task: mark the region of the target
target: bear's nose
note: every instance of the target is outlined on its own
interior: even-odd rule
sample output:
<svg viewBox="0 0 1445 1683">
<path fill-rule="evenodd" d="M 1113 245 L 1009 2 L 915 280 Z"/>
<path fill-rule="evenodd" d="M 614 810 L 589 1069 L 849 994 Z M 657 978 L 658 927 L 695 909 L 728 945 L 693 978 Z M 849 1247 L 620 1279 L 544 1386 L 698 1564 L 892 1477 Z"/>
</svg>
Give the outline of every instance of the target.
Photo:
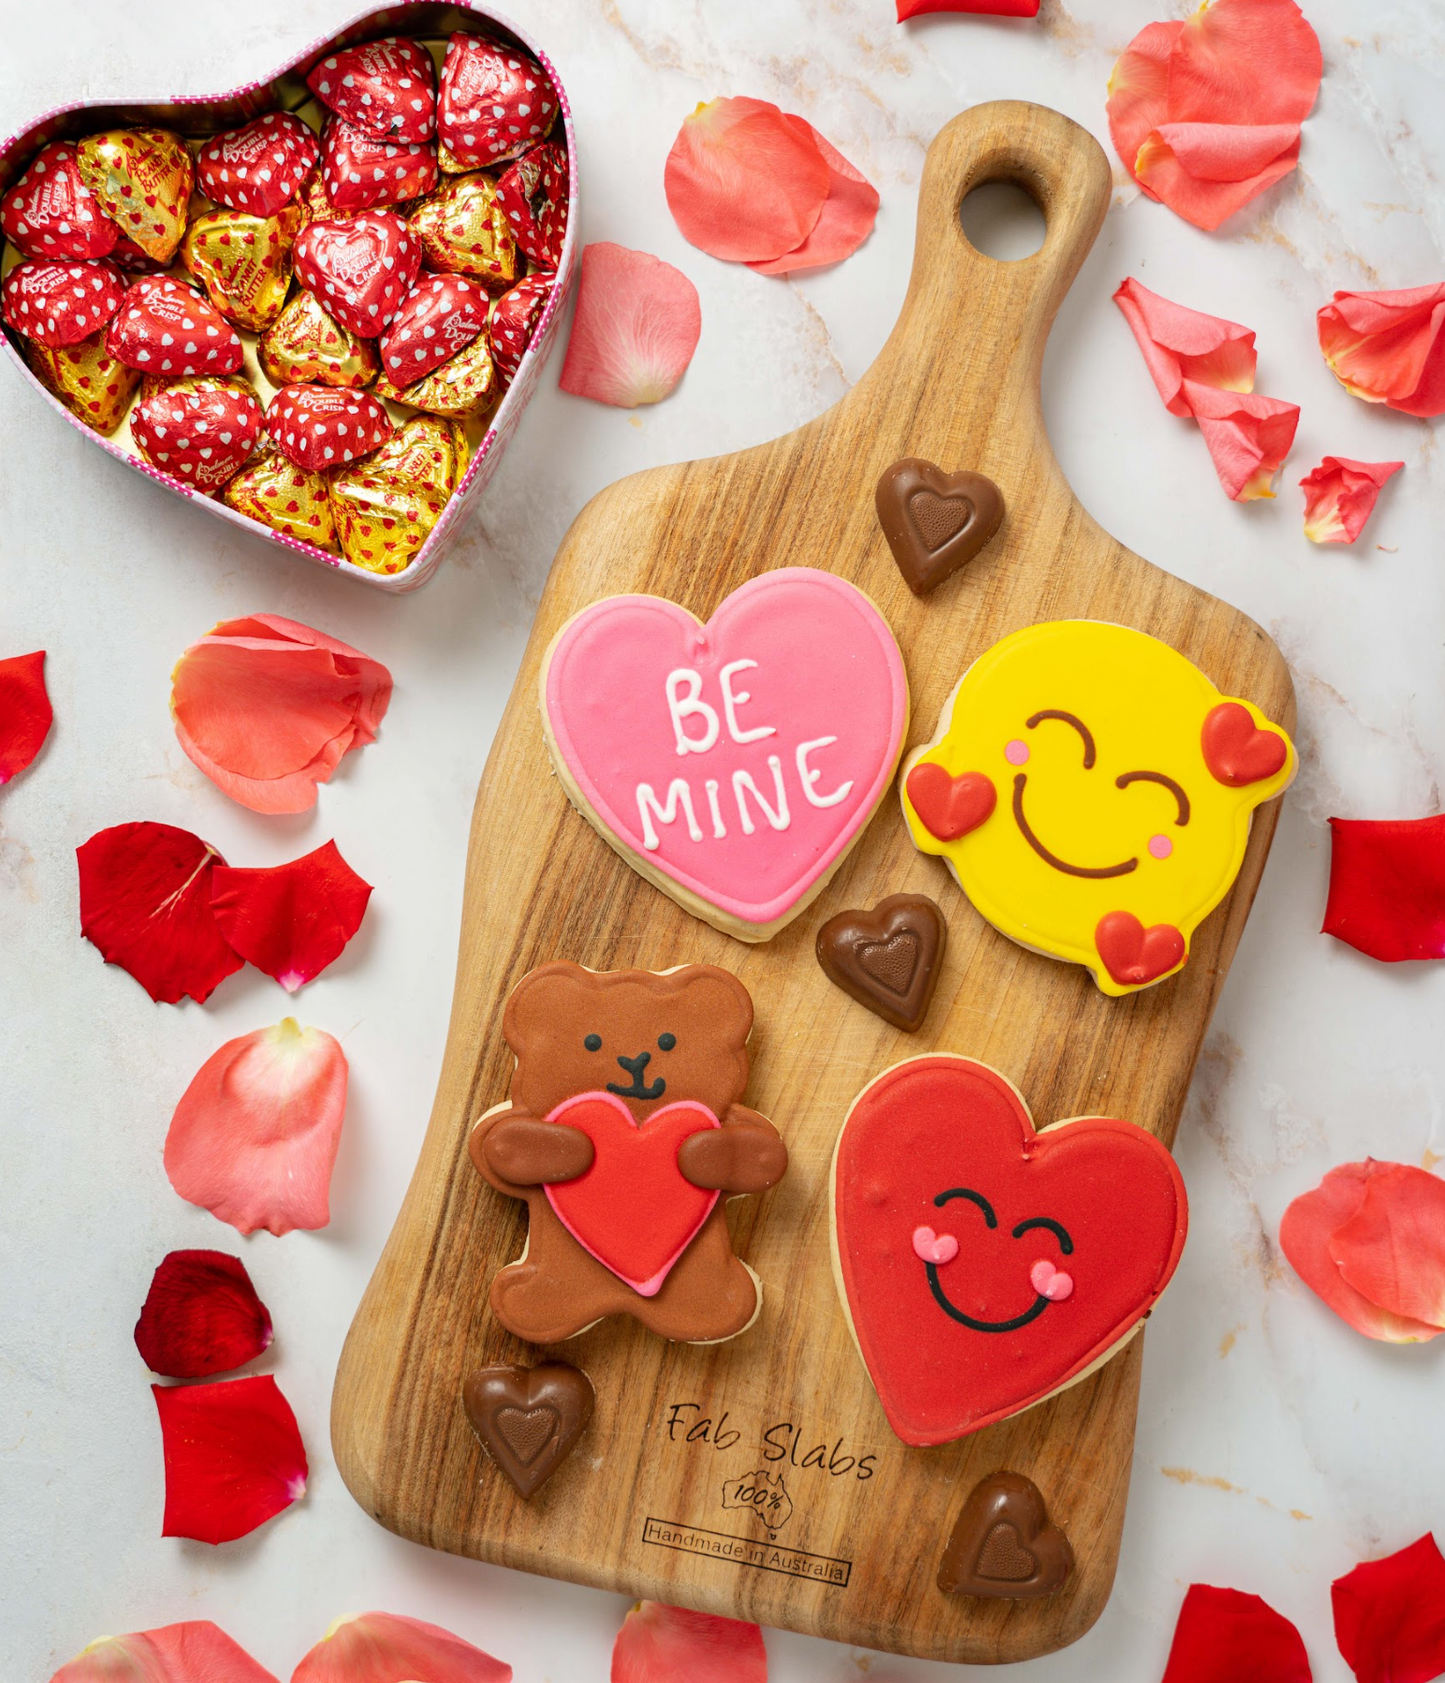
<svg viewBox="0 0 1445 1683">
<path fill-rule="evenodd" d="M 617 1061 L 622 1068 L 635 1076 L 640 1077 L 651 1059 L 651 1053 L 646 1050 L 633 1057 L 618 1055 Z"/>
</svg>

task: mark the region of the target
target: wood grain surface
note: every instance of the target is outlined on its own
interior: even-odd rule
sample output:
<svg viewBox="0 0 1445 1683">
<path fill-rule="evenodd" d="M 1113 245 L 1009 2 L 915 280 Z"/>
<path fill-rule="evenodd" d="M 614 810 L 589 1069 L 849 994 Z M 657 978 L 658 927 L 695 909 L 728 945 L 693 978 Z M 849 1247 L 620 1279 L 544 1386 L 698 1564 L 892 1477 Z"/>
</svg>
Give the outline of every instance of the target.
<svg viewBox="0 0 1445 1683">
<path fill-rule="evenodd" d="M 1082 1383 L 1029 1412 L 952 1445 L 916 1451 L 893 1439 L 847 1331 L 829 1267 L 827 1167 L 848 1104 L 869 1078 L 903 1056 L 943 1048 L 1004 1070 L 1026 1095 L 1038 1124 L 1081 1113 L 1125 1116 L 1171 1143 L 1198 1051 L 1265 862 L 1278 804 L 1260 809 L 1235 890 L 1201 927 L 1182 975 L 1124 1000 L 1104 997 L 1083 970 L 1022 950 L 981 921 L 938 861 L 914 851 L 892 795 L 824 894 L 770 943 L 749 947 L 699 923 L 630 870 L 568 804 L 548 766 L 536 694 L 541 652 L 566 617 L 600 596 L 634 590 L 670 596 L 704 619 L 744 579 L 782 564 L 830 568 L 868 591 L 895 629 L 914 700 L 911 743 L 925 740 L 962 669 L 1004 634 L 1042 618 L 1091 617 L 1135 626 L 1176 646 L 1228 693 L 1246 697 L 1291 729 L 1294 700 L 1284 660 L 1248 618 L 1133 555 L 1097 527 L 1065 483 L 1042 429 L 1038 379 L 1047 330 L 1107 211 L 1111 173 L 1098 143 L 1058 113 L 1015 102 L 965 112 L 940 132 L 925 161 L 911 286 L 897 326 L 865 378 L 829 412 L 787 437 L 728 457 L 645 472 L 606 489 L 582 511 L 559 551 L 475 807 L 450 1038 L 425 1144 L 401 1213 L 349 1334 L 333 1399 L 333 1444 L 345 1482 L 370 1515 L 407 1538 L 458 1554 L 877 1648 L 976 1663 L 1026 1659 L 1077 1639 L 1099 1615 L 1112 1585 L 1126 1505 L 1143 1338 Z M 792 1150 L 791 1172 L 771 1195 L 731 1205 L 735 1246 L 766 1282 L 761 1320 L 745 1335 L 717 1347 L 670 1345 L 615 1320 L 546 1353 L 581 1365 L 597 1387 L 596 1416 L 575 1454 L 528 1504 L 484 1457 L 462 1413 L 462 1380 L 479 1363 L 541 1359 L 501 1329 L 487 1305 L 491 1276 L 523 1250 L 526 1209 L 485 1186 L 466 1156 L 470 1122 L 506 1094 L 513 1059 L 499 1032 L 505 995 L 530 967 L 556 957 L 603 969 L 715 962 L 739 974 L 756 1002 L 749 1104 L 775 1120 Z M 827 982 L 812 953 L 816 928 L 834 913 L 904 890 L 931 894 L 950 921 L 945 973 L 921 1033 L 905 1036 Z M 1044 1601 L 981 1600 L 941 1594 L 934 1579 L 952 1523 L 977 1478 L 1003 1467 L 1031 1477 L 1072 1544 L 1078 1567 L 1064 1591 Z M 906 454 L 992 476 L 1007 500 L 1003 529 L 981 556 L 924 601 L 907 590 L 878 528 L 872 493 L 882 470 Z M 1006 265 L 977 254 L 962 234 L 957 207 L 971 186 L 1002 178 L 1023 184 L 1045 212 L 1047 237 L 1033 257 Z M 772 1528 L 723 1492 L 756 1471 L 782 1477 L 789 1511 Z"/>
</svg>

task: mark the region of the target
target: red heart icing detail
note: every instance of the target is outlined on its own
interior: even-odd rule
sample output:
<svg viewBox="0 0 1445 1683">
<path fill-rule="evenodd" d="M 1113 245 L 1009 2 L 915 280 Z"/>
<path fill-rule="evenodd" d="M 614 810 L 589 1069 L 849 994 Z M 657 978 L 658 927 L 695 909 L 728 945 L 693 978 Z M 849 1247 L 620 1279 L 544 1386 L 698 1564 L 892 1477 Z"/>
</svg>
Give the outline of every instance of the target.
<svg viewBox="0 0 1445 1683">
<path fill-rule="evenodd" d="M 857 1343 L 891 1427 L 906 1444 L 928 1445 L 951 1441 L 1025 1409 L 1064 1385 L 1116 1346 L 1158 1300 L 1178 1263 L 1187 1230 L 1187 1199 L 1169 1151 L 1145 1130 L 1125 1121 L 1087 1117 L 1037 1134 L 1023 1102 L 1002 1075 L 968 1058 L 939 1054 L 909 1060 L 880 1075 L 855 1101 L 839 1138 L 832 1189 L 838 1271 Z M 1029 1278 L 1042 1258 L 1060 1275 L 1055 1259 L 1066 1260 L 1072 1289 L 1065 1299 L 1042 1295 Z M 926 1225 L 937 1241 L 951 1235 L 959 1247 L 949 1262 L 934 1264 L 917 1254 L 915 1234 Z"/>
<path fill-rule="evenodd" d="M 1206 716 L 1201 732 L 1201 748 L 1208 769 L 1217 780 L 1229 787 L 1242 787 L 1274 777 L 1285 767 L 1289 754 L 1288 742 L 1277 732 L 1257 727 L 1249 710 L 1236 700 L 1216 705 Z"/>
<path fill-rule="evenodd" d="M 997 803 L 997 794 L 992 781 L 983 773 L 971 772 L 953 777 L 937 762 L 922 761 L 908 773 L 905 786 L 908 800 L 919 819 L 930 833 L 943 842 L 956 840 L 974 830 L 990 817 Z"/>
<path fill-rule="evenodd" d="M 1095 943 L 1101 960 L 1112 979 L 1123 986 L 1142 986 L 1164 977 L 1187 959 L 1187 946 L 1183 934 L 1171 924 L 1158 924 L 1146 928 L 1134 914 L 1122 910 L 1106 914 L 1095 928 Z"/>
<path fill-rule="evenodd" d="M 571 1097 L 548 1114 L 546 1120 L 577 1128 L 592 1140 L 595 1155 L 591 1167 L 575 1180 L 545 1185 L 546 1197 L 562 1223 L 583 1248 L 642 1296 L 654 1296 L 711 1212 L 720 1194 L 687 1181 L 677 1166 L 677 1150 L 690 1135 L 721 1124 L 709 1109 L 690 1100 L 663 1105 L 639 1125 L 623 1101 L 603 1091 Z"/>
</svg>

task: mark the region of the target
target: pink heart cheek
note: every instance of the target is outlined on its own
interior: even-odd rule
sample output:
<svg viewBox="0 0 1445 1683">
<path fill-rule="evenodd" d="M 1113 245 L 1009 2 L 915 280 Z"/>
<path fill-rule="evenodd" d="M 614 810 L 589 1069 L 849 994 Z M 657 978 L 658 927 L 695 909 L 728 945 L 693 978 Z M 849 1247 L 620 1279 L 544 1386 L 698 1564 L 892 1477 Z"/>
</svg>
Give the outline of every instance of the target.
<svg viewBox="0 0 1445 1683">
<path fill-rule="evenodd" d="M 1030 1272 L 1030 1282 L 1036 1292 L 1051 1302 L 1060 1302 L 1065 1300 L 1073 1293 L 1074 1283 L 1070 1275 L 1057 1269 L 1048 1259 L 1041 1259 L 1034 1263 Z"/>
<path fill-rule="evenodd" d="M 954 1259 L 958 1252 L 958 1240 L 952 1235 L 936 1235 L 931 1227 L 921 1226 L 912 1234 L 912 1248 L 920 1260 L 933 1265 L 943 1265 Z"/>
</svg>

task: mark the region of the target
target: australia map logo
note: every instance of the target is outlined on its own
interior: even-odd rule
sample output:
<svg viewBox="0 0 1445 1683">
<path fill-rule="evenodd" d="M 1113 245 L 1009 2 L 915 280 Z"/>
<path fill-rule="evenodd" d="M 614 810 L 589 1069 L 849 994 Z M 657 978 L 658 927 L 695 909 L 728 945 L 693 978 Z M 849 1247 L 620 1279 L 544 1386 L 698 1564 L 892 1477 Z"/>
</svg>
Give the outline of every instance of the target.
<svg viewBox="0 0 1445 1683">
<path fill-rule="evenodd" d="M 741 1509 L 750 1511 L 762 1520 L 769 1532 L 774 1534 L 786 1524 L 793 1514 L 793 1505 L 781 1473 L 771 1474 L 762 1469 L 726 1481 L 722 1488 L 722 1506 L 726 1509 Z"/>
</svg>

